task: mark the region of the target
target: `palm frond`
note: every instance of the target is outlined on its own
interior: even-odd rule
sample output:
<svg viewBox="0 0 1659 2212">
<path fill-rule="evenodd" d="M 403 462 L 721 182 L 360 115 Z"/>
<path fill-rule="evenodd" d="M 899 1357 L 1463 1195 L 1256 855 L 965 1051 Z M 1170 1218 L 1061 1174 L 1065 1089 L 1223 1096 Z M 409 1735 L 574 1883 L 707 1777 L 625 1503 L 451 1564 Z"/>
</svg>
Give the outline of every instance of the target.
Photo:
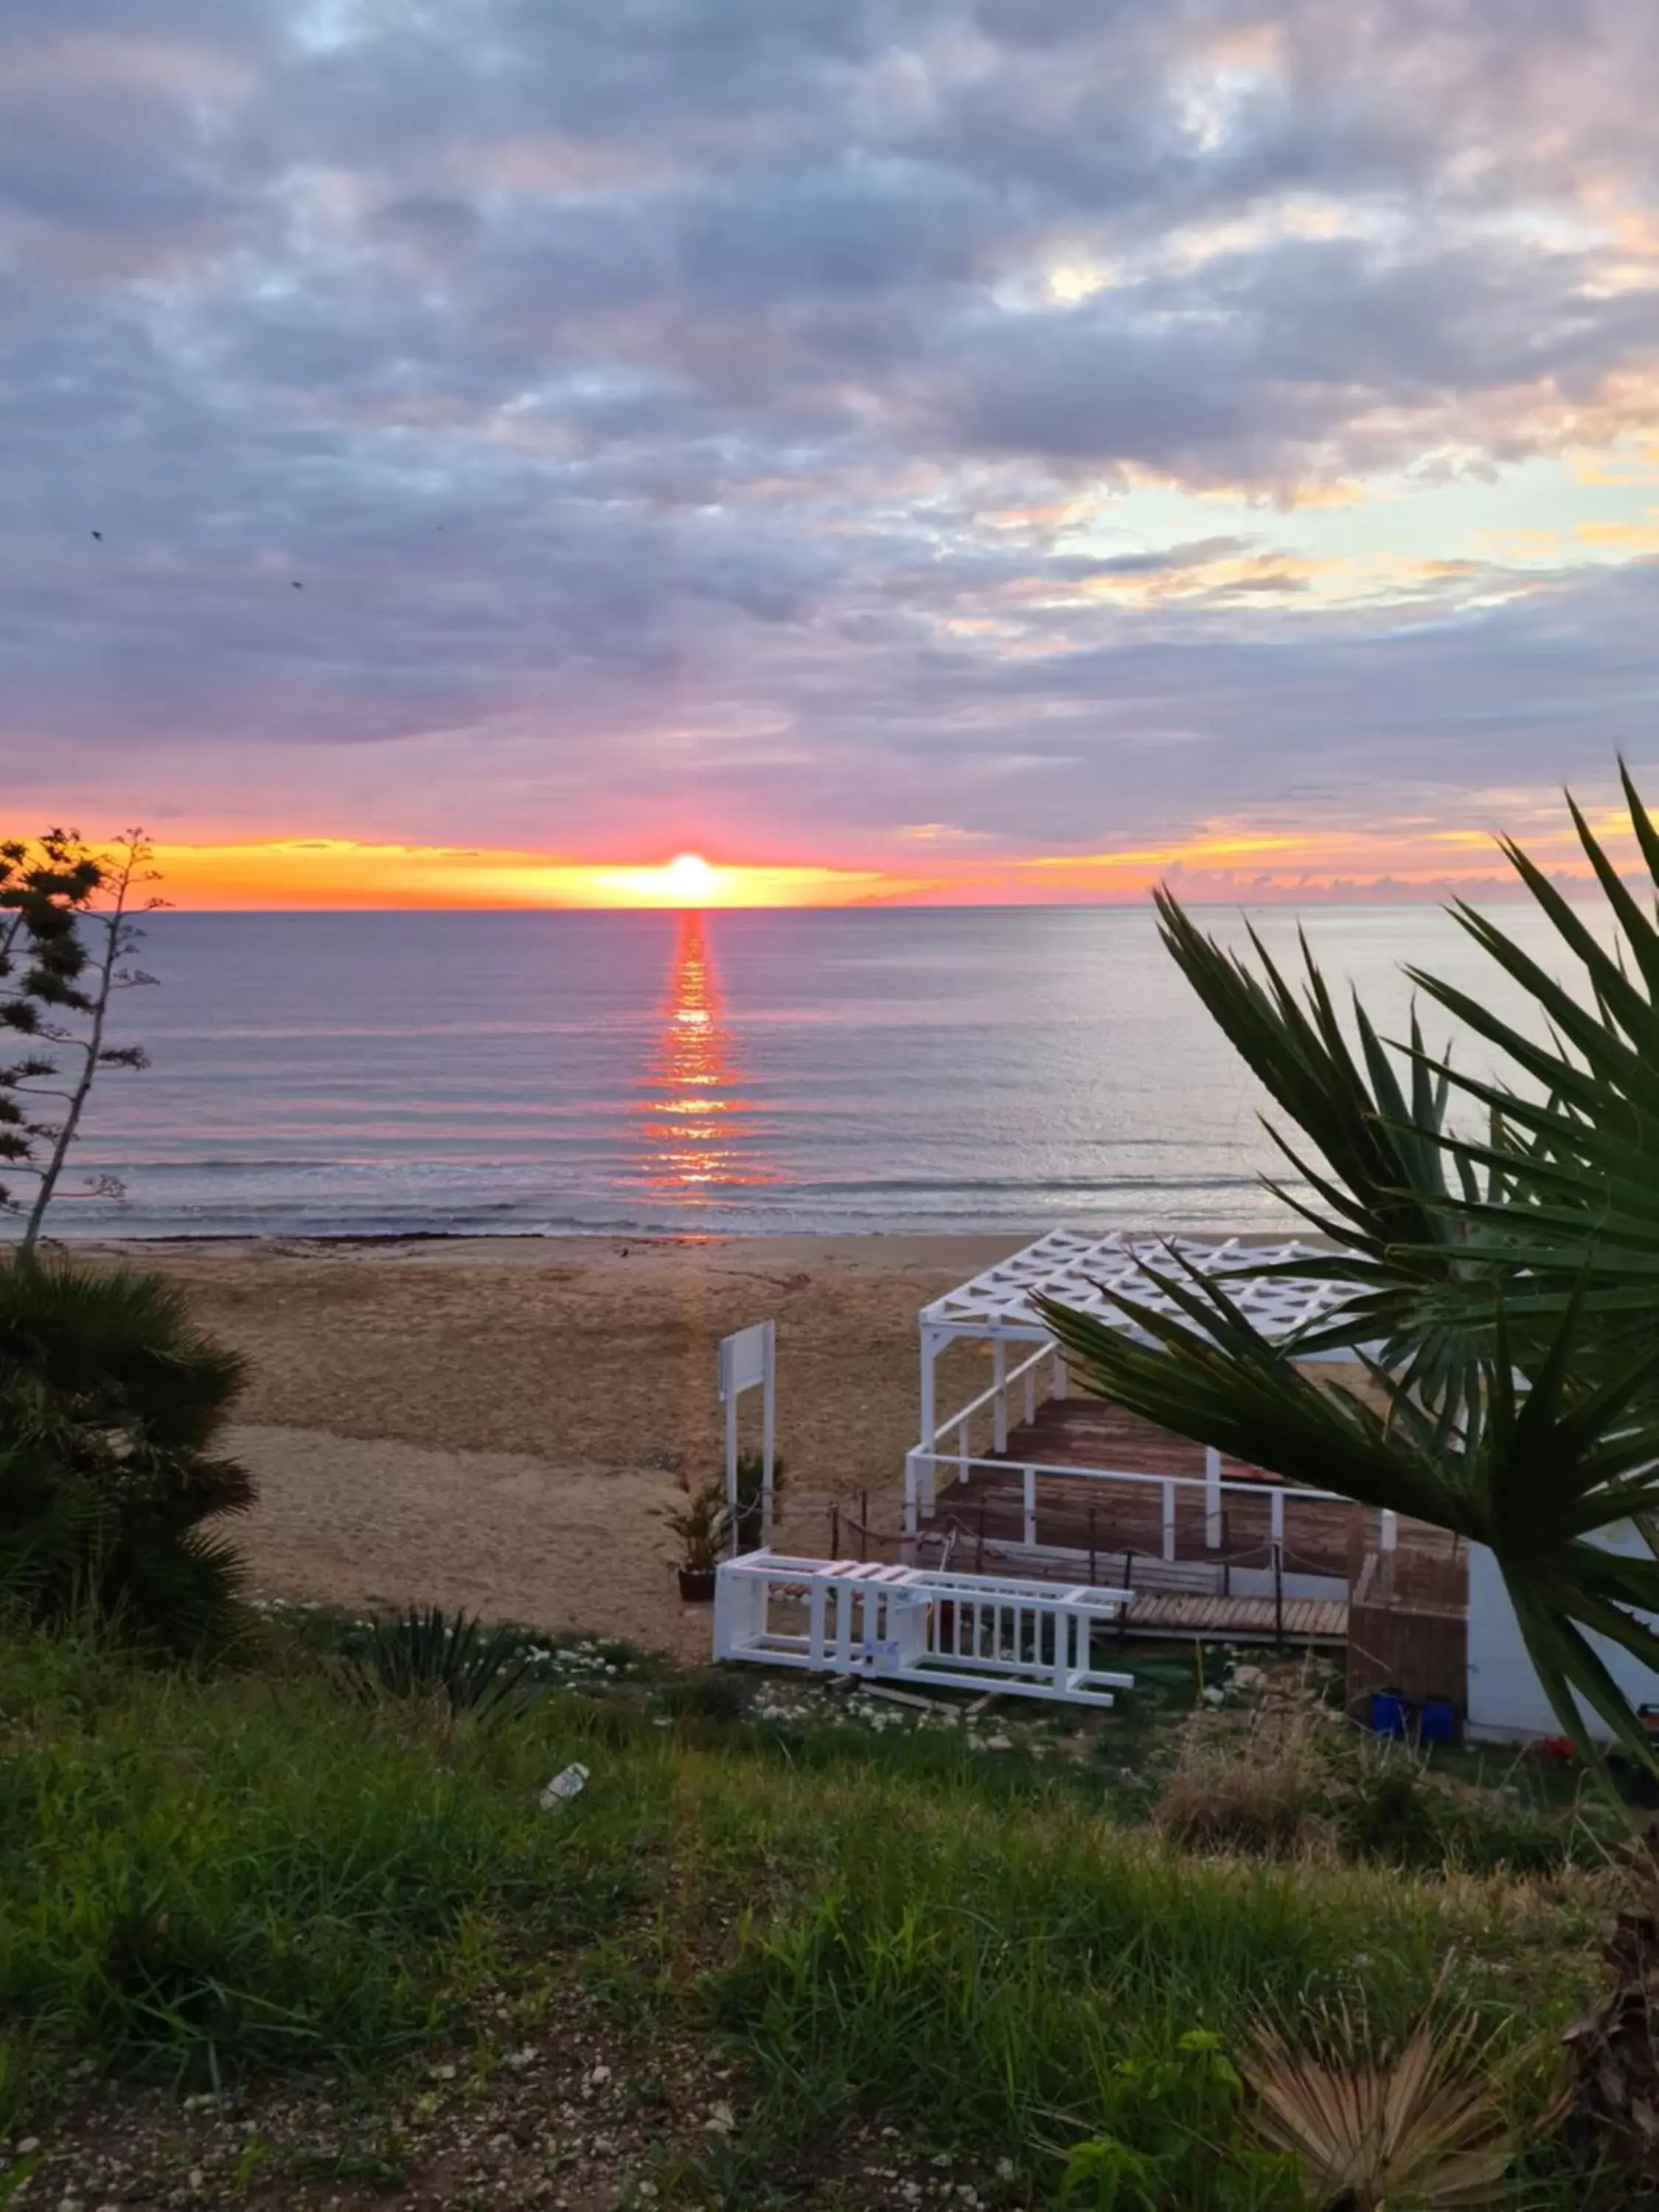
<svg viewBox="0 0 1659 2212">
<path fill-rule="evenodd" d="M 1397 2203 L 1440 2212 L 1498 2203 L 1518 2147 L 1487 2081 L 1489 2048 L 1473 2015 L 1465 2015 L 1441 2027 L 1420 2021 L 1395 2057 L 1385 2060 L 1364 2049 L 1364 2030 L 1346 2021 L 1328 2029 L 1313 2048 L 1294 2046 L 1274 2024 L 1259 2026 L 1239 2071 L 1256 2100 L 1252 2129 L 1263 2147 L 1291 2157 L 1313 2206 L 1379 2212 Z"/>
<path fill-rule="evenodd" d="M 1580 1698 L 1637 1759 L 1652 1763 L 1646 1736 L 1587 1636 L 1602 1636 L 1659 1668 L 1659 1636 L 1627 1607 L 1659 1614 L 1659 1559 L 1612 1552 L 1593 1540 L 1600 1532 L 1659 1511 L 1659 1472 L 1651 1431 L 1630 1418 L 1632 1407 L 1659 1387 L 1659 1346 L 1647 1346 L 1620 1373 L 1583 1381 L 1576 1355 L 1584 1316 L 1575 1304 L 1559 1319 L 1531 1384 L 1516 1381 L 1501 1290 L 1490 1316 L 1493 1353 L 1465 1369 L 1459 1419 L 1400 1389 L 1392 1373 L 1376 1361 L 1358 1362 L 1378 1402 L 1334 1382 L 1316 1382 L 1285 1348 L 1264 1337 L 1219 1282 L 1182 1263 L 1181 1273 L 1143 1270 L 1176 1313 L 1118 1294 L 1121 1312 L 1145 1341 L 1095 1316 L 1045 1300 L 1041 1310 L 1087 1387 L 1158 1424 L 1305 1486 L 1425 1522 L 1490 1547 L 1510 1589 L 1522 1634 L 1563 1729 L 1590 1762 L 1598 1759 Z"/>
</svg>

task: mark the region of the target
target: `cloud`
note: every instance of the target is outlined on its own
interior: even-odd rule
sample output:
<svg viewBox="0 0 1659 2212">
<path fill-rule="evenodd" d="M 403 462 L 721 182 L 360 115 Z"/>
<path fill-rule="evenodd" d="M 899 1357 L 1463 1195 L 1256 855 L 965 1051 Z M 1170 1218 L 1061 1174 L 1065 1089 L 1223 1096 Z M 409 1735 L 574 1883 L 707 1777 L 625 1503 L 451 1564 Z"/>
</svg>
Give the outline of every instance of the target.
<svg viewBox="0 0 1659 2212">
<path fill-rule="evenodd" d="M 0 23 L 0 769 L 15 804 L 247 829 L 627 854 L 730 836 L 787 855 L 1093 850 L 1230 817 L 1332 823 L 1395 809 L 1462 823 L 1498 792 L 1606 776 L 1615 742 L 1642 747 L 1658 692 L 1650 459 L 1659 427 L 1658 17 L 1639 0 L 1358 0 L 1350 8 L 1222 0 L 635 0 L 550 9 L 527 0 L 308 0 L 310 3 L 21 0 Z"/>
</svg>

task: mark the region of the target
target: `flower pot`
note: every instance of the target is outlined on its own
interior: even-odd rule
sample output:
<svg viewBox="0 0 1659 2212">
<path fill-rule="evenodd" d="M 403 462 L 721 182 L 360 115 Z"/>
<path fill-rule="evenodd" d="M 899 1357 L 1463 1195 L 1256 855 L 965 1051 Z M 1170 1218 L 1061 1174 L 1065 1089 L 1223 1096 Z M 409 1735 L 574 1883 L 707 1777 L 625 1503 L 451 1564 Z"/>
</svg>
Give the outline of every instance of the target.
<svg viewBox="0 0 1659 2212">
<path fill-rule="evenodd" d="M 681 1566 L 678 1571 L 680 1595 L 684 1601 L 696 1603 L 711 1603 L 715 1594 L 716 1571 L 714 1567 L 693 1567 Z"/>
</svg>

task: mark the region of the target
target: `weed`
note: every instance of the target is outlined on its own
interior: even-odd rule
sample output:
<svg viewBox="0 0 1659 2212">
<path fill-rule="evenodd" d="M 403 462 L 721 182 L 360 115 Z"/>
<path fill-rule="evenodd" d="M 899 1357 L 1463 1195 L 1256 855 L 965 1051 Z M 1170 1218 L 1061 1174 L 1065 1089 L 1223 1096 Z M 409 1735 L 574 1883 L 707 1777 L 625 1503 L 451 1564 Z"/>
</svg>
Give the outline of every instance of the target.
<svg viewBox="0 0 1659 2212">
<path fill-rule="evenodd" d="M 409 1698 L 441 1699 L 452 1714 L 486 1717 L 514 1709 L 514 1699 L 531 1668 L 520 1635 L 508 1628 L 483 1632 L 478 1620 L 459 1611 L 450 1615 L 439 1607 L 411 1607 L 399 1619 L 370 1621 L 348 1650 L 345 1662 L 351 1680 L 364 1692 Z"/>
<path fill-rule="evenodd" d="M 711 1668 L 691 1673 L 665 1688 L 662 1698 L 666 1710 L 677 1717 L 725 1724 L 736 1723 L 744 1717 L 745 1704 L 744 1691 L 730 1674 Z"/>
</svg>

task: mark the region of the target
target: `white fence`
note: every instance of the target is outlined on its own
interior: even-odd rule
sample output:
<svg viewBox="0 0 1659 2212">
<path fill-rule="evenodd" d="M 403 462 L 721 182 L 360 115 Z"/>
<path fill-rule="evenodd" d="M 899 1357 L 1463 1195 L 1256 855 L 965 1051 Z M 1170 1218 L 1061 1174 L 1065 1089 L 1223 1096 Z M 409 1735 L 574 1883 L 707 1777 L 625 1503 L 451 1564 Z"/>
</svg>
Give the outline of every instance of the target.
<svg viewBox="0 0 1659 2212">
<path fill-rule="evenodd" d="M 1209 1468 L 1201 1477 L 1038 1463 L 1022 1464 L 990 1457 L 964 1457 L 919 1449 L 907 1454 L 904 1478 L 904 1531 L 911 1538 L 938 1510 L 939 1478 L 943 1473 L 948 1483 L 963 1484 L 976 1473 L 989 1480 L 1018 1480 L 1023 1495 L 1024 1547 L 1036 1549 L 1039 1479 L 1152 1487 L 1159 1493 L 1160 1555 L 1167 1562 L 1176 1559 L 1176 1496 L 1182 1490 L 1203 1492 L 1206 1547 L 1219 1550 L 1224 1538 L 1224 1499 L 1232 1495 L 1268 1504 L 1269 1543 L 1283 1556 L 1286 1502 L 1349 1504 L 1336 1493 L 1221 1477 L 1218 1455 L 1209 1455 Z M 1396 1515 L 1385 1511 L 1381 1517 L 1381 1548 L 1389 1552 L 1397 1547 L 1398 1524 Z"/>
<path fill-rule="evenodd" d="M 717 1575 L 714 1654 L 715 1661 L 742 1661 L 918 1685 L 982 1690 L 1097 1706 L 1110 1706 L 1114 1690 L 1133 1687 L 1133 1676 L 1097 1669 L 1091 1664 L 1091 1634 L 1096 1625 L 1111 1623 L 1131 1598 L 1128 1591 L 875 1564 L 814 1559 L 757 1551 L 720 1564 Z"/>
<path fill-rule="evenodd" d="M 1038 1374 L 1047 1364 L 1049 1397 L 1064 1398 L 1068 1387 L 1065 1358 L 1051 1345 L 1042 1345 L 1011 1370 L 1007 1364 L 1007 1343 L 1000 1338 L 993 1343 L 993 1381 L 988 1387 L 934 1428 L 930 1439 L 927 1436 L 928 1412 L 924 1406 L 923 1435 L 936 1452 L 947 1438 L 953 1440 L 951 1455 L 963 1468 L 969 1464 L 974 1420 L 983 1413 L 991 1416 L 991 1449 L 1000 1454 L 1007 1446 L 1010 1393 L 1018 1383 L 1023 1385 L 1024 1420 L 1029 1424 L 1036 1418 Z"/>
</svg>

